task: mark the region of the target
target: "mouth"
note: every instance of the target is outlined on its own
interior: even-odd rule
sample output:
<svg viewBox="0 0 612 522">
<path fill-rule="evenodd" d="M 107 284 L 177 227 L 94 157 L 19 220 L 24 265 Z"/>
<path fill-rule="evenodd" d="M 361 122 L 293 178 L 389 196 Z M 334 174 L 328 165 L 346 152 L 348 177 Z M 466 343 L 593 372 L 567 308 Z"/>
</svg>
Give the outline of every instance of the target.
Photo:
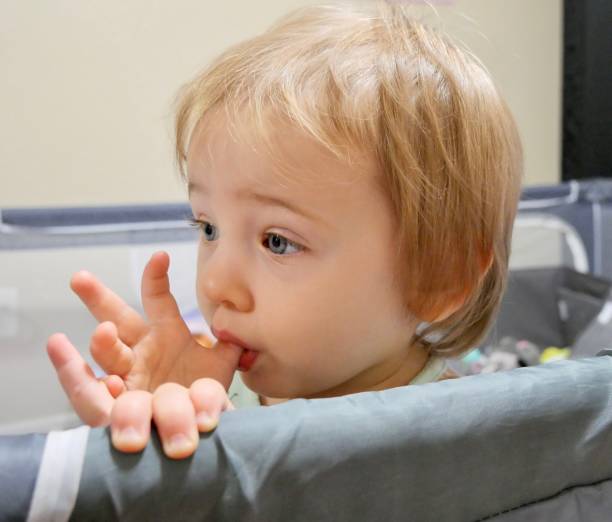
<svg viewBox="0 0 612 522">
<path fill-rule="evenodd" d="M 240 371 L 247 372 L 253 365 L 259 354 L 259 352 L 252 350 L 248 349 L 244 349 L 239 360 L 238 370 Z"/>
<path fill-rule="evenodd" d="M 242 352 L 238 364 L 238 370 L 240 371 L 247 372 L 253 365 L 259 354 L 259 351 L 253 349 L 240 339 L 229 332 L 225 330 L 216 330 L 213 326 L 211 329 L 214 336 L 220 341 L 230 343 L 242 349 Z"/>
</svg>

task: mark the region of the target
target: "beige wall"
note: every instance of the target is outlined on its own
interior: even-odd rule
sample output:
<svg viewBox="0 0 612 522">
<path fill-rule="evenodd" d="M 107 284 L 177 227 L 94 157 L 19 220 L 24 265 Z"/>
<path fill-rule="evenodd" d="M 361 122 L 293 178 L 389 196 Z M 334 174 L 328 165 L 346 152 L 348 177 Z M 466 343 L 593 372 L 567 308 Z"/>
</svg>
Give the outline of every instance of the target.
<svg viewBox="0 0 612 522">
<path fill-rule="evenodd" d="M 0 207 L 110 204 L 183 200 L 183 190 L 173 165 L 171 103 L 177 87 L 229 44 L 263 30 L 281 14 L 308 1 L 298 0 L 233 1 L 179 0 L 173 2 L 154 0 L 92 2 L 32 0 L 25 2 L 6 0 L 0 4 L 0 164 Z M 561 0 L 445 0 L 439 8 L 440 15 L 450 34 L 463 40 L 487 65 L 507 98 L 519 124 L 526 148 L 526 183 L 554 183 L 560 178 Z"/>
<path fill-rule="evenodd" d="M 519 126 L 525 150 L 526 184 L 557 183 L 561 178 L 562 45 L 562 0 L 457 0 L 452 6 L 438 9 L 446 24 L 449 33 L 465 42 L 484 63 L 492 75 L 507 100 Z"/>
</svg>

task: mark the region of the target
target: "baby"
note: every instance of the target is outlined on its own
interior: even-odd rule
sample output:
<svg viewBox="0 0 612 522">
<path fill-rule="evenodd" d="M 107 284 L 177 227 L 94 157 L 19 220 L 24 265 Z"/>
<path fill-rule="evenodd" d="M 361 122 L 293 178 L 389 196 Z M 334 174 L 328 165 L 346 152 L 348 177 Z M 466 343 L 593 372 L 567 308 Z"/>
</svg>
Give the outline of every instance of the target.
<svg viewBox="0 0 612 522">
<path fill-rule="evenodd" d="M 267 405 L 294 398 L 323 398 L 434 381 L 449 376 L 444 359 L 464 354 L 483 337 L 496 311 L 505 285 L 512 228 L 520 190 L 523 156 L 514 120 L 482 65 L 434 30 L 412 19 L 402 4 L 389 0 L 359 5 L 341 4 L 305 7 L 286 16 L 264 33 L 228 49 L 182 90 L 177 117 L 177 158 L 188 189 L 194 224 L 200 229 L 196 290 L 201 312 L 218 340 L 213 346 L 193 337 L 181 318 L 167 281 L 168 255 L 162 252 L 153 255 L 143 273 L 142 297 L 146 320 L 86 271 L 73 276 L 72 287 L 100 323 L 92 335 L 91 354 L 109 376 L 99 382 L 63 333 L 50 337 L 47 349 L 66 393 L 83 421 L 93 426 L 111 424 L 113 444 L 122 451 L 139 451 L 147 444 L 153 419 L 169 458 L 182 458 L 194 453 L 199 432 L 214 429 L 222 411 L 234 408 L 227 394 L 236 371 L 259 404 Z"/>
</svg>

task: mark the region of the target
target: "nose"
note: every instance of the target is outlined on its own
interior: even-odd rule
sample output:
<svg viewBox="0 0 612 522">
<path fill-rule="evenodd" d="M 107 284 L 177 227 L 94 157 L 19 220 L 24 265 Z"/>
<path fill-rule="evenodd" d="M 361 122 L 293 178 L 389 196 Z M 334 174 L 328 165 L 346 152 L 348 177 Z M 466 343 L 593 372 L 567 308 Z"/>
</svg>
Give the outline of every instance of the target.
<svg viewBox="0 0 612 522">
<path fill-rule="evenodd" d="M 198 256 L 197 279 L 197 292 L 212 304 L 218 306 L 223 304 L 240 312 L 247 312 L 253 307 L 253 298 L 245 278 L 246 263 L 236 251 L 231 252 L 220 245 L 213 250 L 204 252 L 201 248 Z"/>
</svg>

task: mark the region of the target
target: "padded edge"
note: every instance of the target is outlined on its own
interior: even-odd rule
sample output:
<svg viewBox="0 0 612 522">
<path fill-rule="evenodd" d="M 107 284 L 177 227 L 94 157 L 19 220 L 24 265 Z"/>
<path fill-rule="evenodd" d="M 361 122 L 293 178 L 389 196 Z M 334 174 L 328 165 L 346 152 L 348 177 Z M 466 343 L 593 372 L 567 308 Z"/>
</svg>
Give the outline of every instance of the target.
<svg viewBox="0 0 612 522">
<path fill-rule="evenodd" d="M 142 453 L 133 456 L 113 451 L 107 429 L 92 430 L 73 520 L 136 520 L 159 519 L 214 521 L 247 520 L 338 521 L 400 520 L 473 521 L 546 498 L 572 487 L 612 478 L 612 412 L 608 406 L 612 390 L 612 360 L 603 356 L 576 361 L 562 361 L 504 372 L 328 399 L 294 400 L 274 406 L 224 412 L 219 426 L 213 433 L 201 435 L 199 448 L 193 457 L 179 462 L 164 458 L 157 435 Z"/>
</svg>

